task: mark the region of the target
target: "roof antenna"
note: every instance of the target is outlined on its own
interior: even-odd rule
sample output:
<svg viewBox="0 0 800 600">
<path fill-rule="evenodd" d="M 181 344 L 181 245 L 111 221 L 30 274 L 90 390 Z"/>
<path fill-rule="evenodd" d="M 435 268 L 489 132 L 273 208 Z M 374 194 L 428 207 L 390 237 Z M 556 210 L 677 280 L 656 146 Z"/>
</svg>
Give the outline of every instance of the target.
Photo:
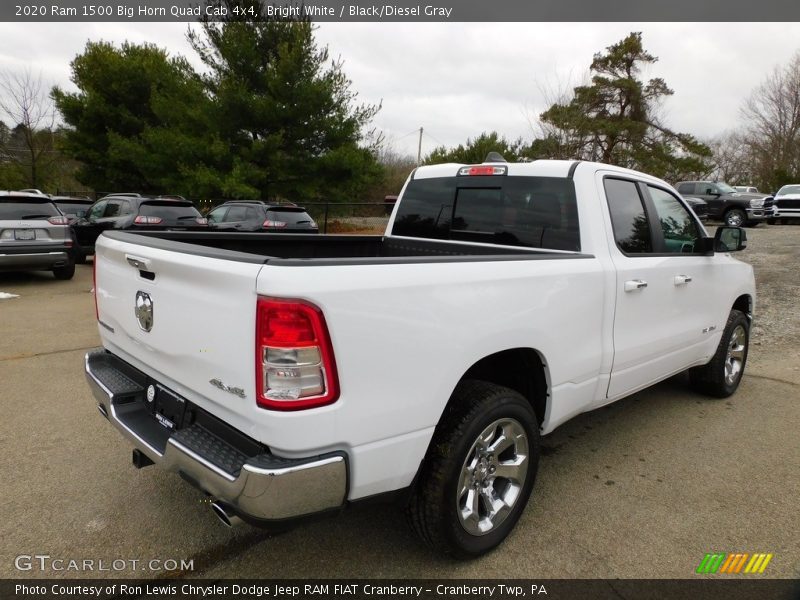
<svg viewBox="0 0 800 600">
<path fill-rule="evenodd" d="M 488 163 L 492 162 L 494 163 L 498 162 L 507 163 L 506 159 L 500 154 L 494 151 L 490 151 L 483 162 Z"/>
</svg>

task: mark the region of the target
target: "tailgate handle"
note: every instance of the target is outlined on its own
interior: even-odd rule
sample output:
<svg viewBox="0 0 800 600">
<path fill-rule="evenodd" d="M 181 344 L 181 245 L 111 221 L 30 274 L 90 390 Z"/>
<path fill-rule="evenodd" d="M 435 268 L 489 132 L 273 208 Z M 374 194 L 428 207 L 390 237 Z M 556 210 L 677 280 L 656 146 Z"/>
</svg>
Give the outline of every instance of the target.
<svg viewBox="0 0 800 600">
<path fill-rule="evenodd" d="M 150 271 L 151 269 L 150 261 L 146 259 L 126 254 L 126 259 L 129 264 L 135 268 L 145 271 Z"/>
</svg>

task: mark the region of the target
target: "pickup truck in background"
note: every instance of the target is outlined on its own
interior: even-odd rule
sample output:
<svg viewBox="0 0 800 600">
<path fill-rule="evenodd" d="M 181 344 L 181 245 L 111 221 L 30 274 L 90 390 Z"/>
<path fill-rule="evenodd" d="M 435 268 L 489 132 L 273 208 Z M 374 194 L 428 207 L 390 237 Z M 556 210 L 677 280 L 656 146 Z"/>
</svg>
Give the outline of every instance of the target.
<svg viewBox="0 0 800 600">
<path fill-rule="evenodd" d="M 726 398 L 737 390 L 746 363 L 755 292 L 753 269 L 730 255 L 746 246 L 744 229 L 721 226 L 712 239 L 675 190 L 659 179 L 626 169 L 579 161 L 537 161 L 530 163 L 446 164 L 416 168 L 405 184 L 383 236 L 273 235 L 260 233 L 107 231 L 97 240 L 94 300 L 103 347 L 86 355 L 84 371 L 100 412 L 134 445 L 133 462 L 138 468 L 158 462 L 210 496 L 213 510 L 224 523 L 283 524 L 378 497 L 403 501 L 410 524 L 431 547 L 458 558 L 476 557 L 499 545 L 514 527 L 532 493 L 539 460 L 539 438 L 576 415 L 613 402 L 687 369 L 693 386 L 701 393 Z"/>
<path fill-rule="evenodd" d="M 759 223 L 772 218 L 774 210 L 773 206 L 774 202 L 772 197 L 766 194 L 756 193 L 742 193 L 726 183 L 709 181 L 690 181 L 676 183 L 676 190 L 684 196 L 693 196 L 704 200 L 707 204 L 707 214 L 709 219 L 721 221 L 730 226 L 755 226 Z"/>
</svg>

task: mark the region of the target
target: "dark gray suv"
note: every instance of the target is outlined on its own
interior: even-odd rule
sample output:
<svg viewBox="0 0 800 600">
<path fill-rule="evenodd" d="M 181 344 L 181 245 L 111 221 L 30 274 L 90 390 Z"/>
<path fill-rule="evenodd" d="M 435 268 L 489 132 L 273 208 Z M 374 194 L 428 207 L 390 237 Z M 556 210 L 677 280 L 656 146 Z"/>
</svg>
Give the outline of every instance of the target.
<svg viewBox="0 0 800 600">
<path fill-rule="evenodd" d="M 304 208 L 295 205 L 279 204 L 273 204 L 260 201 L 229 201 L 211 210 L 207 215 L 209 226 L 215 230 L 226 231 L 234 231 L 286 233 L 303 233 L 307 234 L 319 232 L 318 226 Z"/>
<path fill-rule="evenodd" d="M 66 280 L 74 277 L 75 263 L 72 251 L 73 242 L 67 218 L 62 214 L 49 197 L 34 193 L 0 191 L 0 271 L 48 270 L 53 272 L 56 279 Z"/>
</svg>

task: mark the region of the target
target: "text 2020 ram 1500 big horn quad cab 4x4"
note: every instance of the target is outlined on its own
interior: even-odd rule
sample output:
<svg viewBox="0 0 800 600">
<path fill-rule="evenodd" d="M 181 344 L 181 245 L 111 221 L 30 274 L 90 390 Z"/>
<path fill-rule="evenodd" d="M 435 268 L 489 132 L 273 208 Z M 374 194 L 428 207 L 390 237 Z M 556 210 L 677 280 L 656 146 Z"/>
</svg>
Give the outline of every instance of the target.
<svg viewBox="0 0 800 600">
<path fill-rule="evenodd" d="M 511 531 L 528 501 L 538 469 L 539 438 L 577 414 L 608 404 L 689 368 L 694 388 L 716 397 L 730 396 L 738 387 L 746 361 L 755 290 L 752 268 L 730 256 L 746 244 L 742 228 L 720 227 L 713 240 L 672 187 L 653 176 L 602 164 L 568 161 L 537 161 L 530 163 L 445 164 L 417 168 L 407 180 L 383 236 L 288 235 L 175 232 L 106 232 L 97 240 L 96 307 L 103 348 L 86 355 L 85 372 L 101 413 L 133 444 L 135 465 L 161 464 L 208 493 L 220 518 L 267 524 L 338 509 L 360 499 L 401 491 L 413 528 L 434 548 L 458 557 L 475 557 L 497 546 Z"/>
</svg>

